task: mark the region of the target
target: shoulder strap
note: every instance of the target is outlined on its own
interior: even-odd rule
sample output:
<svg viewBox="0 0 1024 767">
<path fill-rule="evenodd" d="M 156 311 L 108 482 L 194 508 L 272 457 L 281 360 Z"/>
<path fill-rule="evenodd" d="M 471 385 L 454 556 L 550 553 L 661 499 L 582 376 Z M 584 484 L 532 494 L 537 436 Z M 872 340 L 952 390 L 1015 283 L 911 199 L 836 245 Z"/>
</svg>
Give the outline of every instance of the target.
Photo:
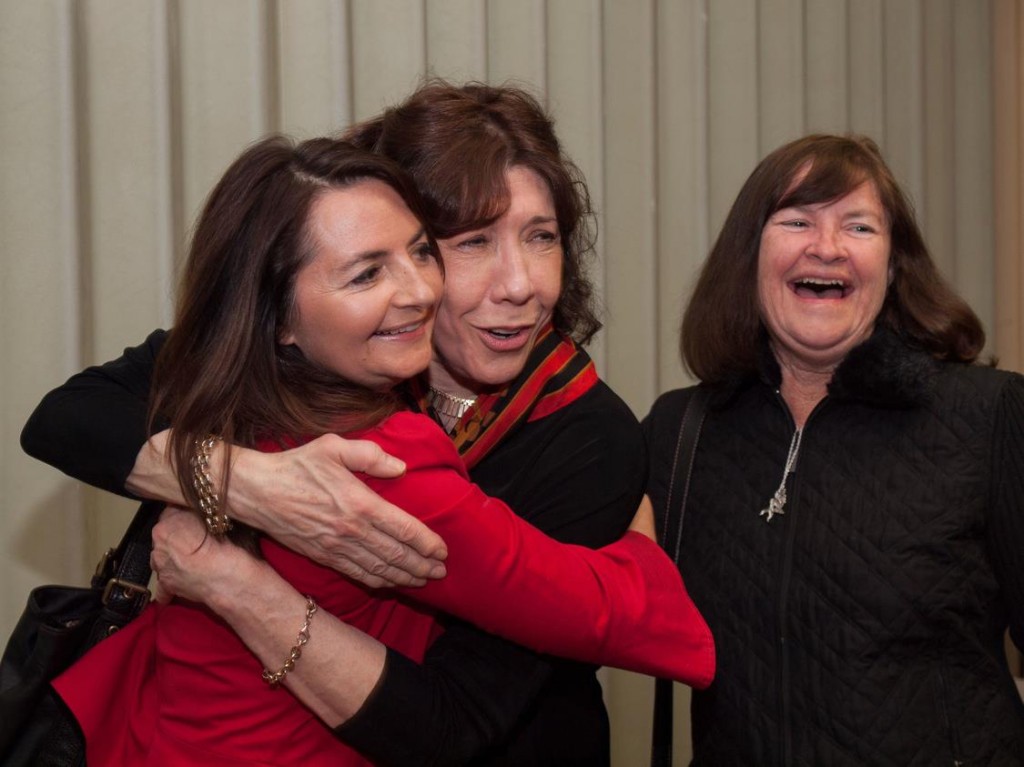
<svg viewBox="0 0 1024 767">
<path fill-rule="evenodd" d="M 710 397 L 710 388 L 699 384 L 691 394 L 683 413 L 673 461 L 673 468 L 667 495 L 665 521 L 662 533 L 663 546 L 677 565 L 681 549 L 682 529 L 692 470 L 697 444 Z M 651 755 L 651 767 L 672 767 L 672 751 L 673 685 L 670 679 L 657 679 L 655 685 L 655 695 Z M 678 513 L 673 513 L 675 497 L 679 497 Z"/>
<path fill-rule="evenodd" d="M 681 545 L 682 528 L 689 488 L 690 474 L 696 451 L 697 443 L 706 413 L 711 390 L 706 385 L 699 385 L 693 391 L 684 410 L 677 439 L 672 472 L 666 500 L 666 510 L 664 526 L 662 533 L 662 545 L 674 562 L 678 564 Z M 678 508 L 678 513 L 672 514 L 673 508 Z M 676 505 L 676 497 L 680 499 Z"/>
<path fill-rule="evenodd" d="M 100 562 L 92 579 L 92 588 L 102 590 L 103 609 L 100 618 L 94 625 L 88 646 L 91 646 L 113 631 L 126 625 L 148 604 L 151 595 L 148 586 L 151 574 L 150 559 L 152 548 L 152 530 L 158 519 L 163 503 L 147 501 L 140 505 L 117 548 L 109 550 Z"/>
</svg>

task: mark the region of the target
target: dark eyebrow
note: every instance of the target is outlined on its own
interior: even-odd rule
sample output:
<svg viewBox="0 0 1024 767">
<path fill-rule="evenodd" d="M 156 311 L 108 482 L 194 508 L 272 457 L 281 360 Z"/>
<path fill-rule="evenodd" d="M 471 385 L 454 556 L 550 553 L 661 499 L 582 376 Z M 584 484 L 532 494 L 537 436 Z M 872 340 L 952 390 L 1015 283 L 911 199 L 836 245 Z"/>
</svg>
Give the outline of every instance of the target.
<svg viewBox="0 0 1024 767">
<path fill-rule="evenodd" d="M 389 251 L 383 250 L 372 250 L 356 254 L 348 263 L 339 268 L 343 270 L 349 270 L 357 267 L 365 262 L 378 260 L 387 256 Z M 407 243 L 407 247 L 411 247 L 426 235 L 425 228 L 421 227 Z"/>
<path fill-rule="evenodd" d="M 415 235 L 411 237 L 407 244 L 407 247 L 410 247 L 420 240 L 425 237 L 426 233 L 425 228 L 421 227 Z"/>
<path fill-rule="evenodd" d="M 882 221 L 887 220 L 884 211 L 881 215 L 867 208 L 857 209 L 848 212 L 843 215 L 844 220 L 867 217 L 876 218 Z M 809 213 L 816 203 L 802 205 L 797 205 L 783 206 L 770 215 L 774 216 L 783 211 L 789 210 L 793 210 L 803 214 Z"/>
<path fill-rule="evenodd" d="M 527 221 L 526 226 L 530 226 L 538 224 L 551 223 L 557 223 L 557 217 L 553 216 L 547 216 L 537 215 Z"/>
<path fill-rule="evenodd" d="M 884 214 L 881 216 L 875 212 L 868 209 L 858 209 L 851 211 L 844 215 L 844 219 L 857 218 L 866 218 L 864 217 L 878 218 L 883 221 L 885 217 Z"/>
</svg>

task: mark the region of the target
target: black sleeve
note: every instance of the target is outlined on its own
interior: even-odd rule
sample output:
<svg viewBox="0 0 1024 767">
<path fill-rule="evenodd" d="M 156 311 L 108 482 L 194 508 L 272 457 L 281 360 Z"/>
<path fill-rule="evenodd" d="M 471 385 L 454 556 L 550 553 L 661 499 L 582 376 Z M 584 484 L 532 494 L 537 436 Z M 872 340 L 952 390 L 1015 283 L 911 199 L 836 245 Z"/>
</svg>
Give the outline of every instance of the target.
<svg viewBox="0 0 1024 767">
<path fill-rule="evenodd" d="M 88 368 L 47 394 L 33 412 L 22 431 L 21 444 L 25 452 L 88 484 L 125 496 L 130 496 L 123 486 L 147 437 L 146 430 L 147 405 L 154 362 L 166 336 L 166 331 L 156 330 L 139 346 L 126 349 L 123 356 L 103 365 Z"/>
<path fill-rule="evenodd" d="M 386 672 L 374 693 L 358 713 L 335 731 L 343 740 L 380 765 L 464 765 L 503 745 L 538 699 L 553 676 L 579 664 L 547 658 L 461 623 L 450 627 L 430 648 L 421 667 L 390 651 Z M 496 473 L 483 472 L 487 482 L 477 480 L 487 491 L 503 499 L 522 516 L 557 540 L 596 547 L 618 539 L 629 525 L 642 496 L 646 470 L 646 450 L 635 418 L 624 409 L 610 408 L 598 396 L 595 408 L 582 407 L 571 417 L 544 429 L 525 430 L 490 463 Z M 524 737 L 520 729 L 516 738 L 549 743 L 559 738 L 556 732 L 532 732 Z M 566 721 L 576 721 L 587 712 L 555 711 Z M 545 722 L 531 721 L 530 727 L 557 729 L 558 724 L 547 717 Z M 501 764 L 515 764 L 518 757 L 504 752 Z M 528 753 L 532 745 L 517 742 L 516 747 Z M 495 494 L 492 485 L 504 488 Z"/>
<path fill-rule="evenodd" d="M 1024 570 L 1021 566 L 1021 552 L 1024 548 L 1024 377 L 1014 375 L 1004 387 L 995 416 L 995 428 L 992 458 L 992 502 L 988 523 L 988 542 L 990 554 L 1007 610 L 1011 637 L 1018 648 L 1024 648 Z"/>
<path fill-rule="evenodd" d="M 389 648 L 384 673 L 374 692 L 357 715 L 336 729 L 338 736 L 382 767 L 404 767 L 408 765 L 458 765 L 472 762 L 494 744 L 502 742 L 518 720 L 523 708 L 541 693 L 557 661 L 538 656 L 528 650 L 465 624 L 455 623 L 434 643 L 421 666 Z"/>
</svg>

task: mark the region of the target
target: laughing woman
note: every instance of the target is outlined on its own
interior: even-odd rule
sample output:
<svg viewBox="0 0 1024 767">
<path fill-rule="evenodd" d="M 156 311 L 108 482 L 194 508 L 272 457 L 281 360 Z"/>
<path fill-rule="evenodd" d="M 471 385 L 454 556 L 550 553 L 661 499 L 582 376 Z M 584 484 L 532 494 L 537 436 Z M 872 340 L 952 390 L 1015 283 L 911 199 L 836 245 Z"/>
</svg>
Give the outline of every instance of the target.
<svg viewBox="0 0 1024 767">
<path fill-rule="evenodd" d="M 1024 708 L 1009 673 L 1003 645 L 1006 629 L 1024 647 L 1024 377 L 975 363 L 985 341 L 979 319 L 942 279 L 924 243 L 908 202 L 872 140 L 819 134 L 794 141 L 767 155 L 746 181 L 705 264 L 684 318 L 681 347 L 686 364 L 712 394 L 692 469 L 686 513 L 682 521 L 681 572 L 716 636 L 720 663 L 714 686 L 692 697 L 693 765 L 1014 765 L 1024 756 Z M 693 388 L 663 394 L 645 422 L 652 454 L 650 495 L 663 517 L 680 419 Z"/>
</svg>

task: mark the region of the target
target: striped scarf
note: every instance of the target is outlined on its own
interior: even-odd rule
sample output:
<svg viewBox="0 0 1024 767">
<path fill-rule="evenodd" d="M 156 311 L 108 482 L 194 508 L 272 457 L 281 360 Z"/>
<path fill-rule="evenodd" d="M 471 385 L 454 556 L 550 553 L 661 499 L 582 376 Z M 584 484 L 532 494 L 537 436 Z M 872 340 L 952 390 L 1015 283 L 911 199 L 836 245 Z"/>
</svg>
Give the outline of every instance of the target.
<svg viewBox="0 0 1024 767">
<path fill-rule="evenodd" d="M 541 331 L 523 369 L 514 381 L 500 392 L 480 395 L 455 426 L 451 436 L 468 469 L 472 469 L 502 440 L 521 424 L 538 420 L 570 404 L 596 385 L 598 378 L 593 361 L 575 342 L 562 336 L 548 323 Z M 418 379 L 412 385 L 414 397 L 420 410 L 439 420 L 429 402 L 427 386 Z"/>
</svg>

